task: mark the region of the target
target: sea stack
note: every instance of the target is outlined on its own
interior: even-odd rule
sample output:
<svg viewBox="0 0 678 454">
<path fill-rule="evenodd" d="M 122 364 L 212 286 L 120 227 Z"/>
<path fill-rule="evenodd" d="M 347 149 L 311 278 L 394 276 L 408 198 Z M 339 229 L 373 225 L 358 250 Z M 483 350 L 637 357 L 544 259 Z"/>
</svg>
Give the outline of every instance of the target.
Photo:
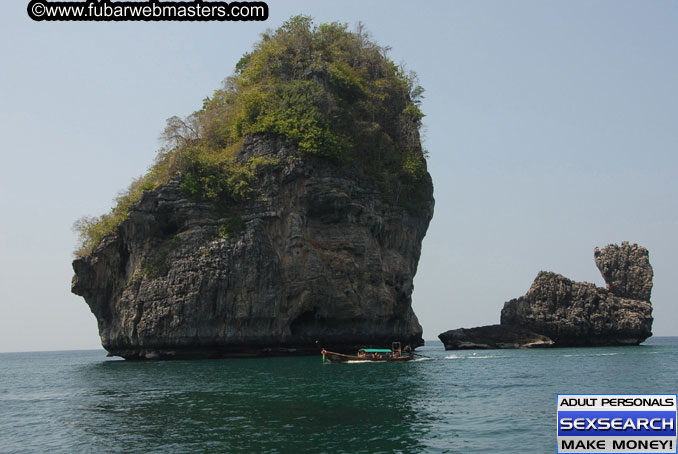
<svg viewBox="0 0 678 454">
<path fill-rule="evenodd" d="M 652 335 L 652 308 L 650 300 L 653 273 L 647 249 L 624 241 L 620 246 L 612 244 L 601 249 L 595 248 L 594 255 L 595 261 L 607 284 L 607 288 L 602 288 L 590 283 L 573 281 L 559 274 L 544 271 L 540 271 L 525 296 L 506 302 L 501 312 L 501 325 L 494 325 L 465 330 L 453 330 L 438 335 L 448 349 L 475 348 L 507 348 L 543 346 L 567 347 L 574 346 L 609 346 L 638 345 Z"/>
<path fill-rule="evenodd" d="M 616 296 L 629 299 L 643 301 L 650 301 L 653 284 L 653 270 L 650 264 L 648 250 L 636 244 L 630 245 L 626 241 L 620 246 L 612 244 L 602 249 L 596 247 L 594 251 L 594 257 L 596 265 L 600 271 L 607 285 L 607 289 Z"/>
<path fill-rule="evenodd" d="M 638 345 L 652 335 L 652 307 L 650 301 L 653 273 L 647 248 L 625 242 L 620 246 L 610 244 L 601 250 L 596 248 L 594 254 L 596 263 L 608 286 L 607 290 L 588 283 L 576 282 L 551 272 L 540 272 L 525 296 L 506 302 L 501 313 L 501 323 L 520 326 L 547 336 L 553 340 L 557 346 L 595 346 Z"/>
<path fill-rule="evenodd" d="M 418 88 L 363 35 L 336 24 L 314 27 L 308 18 L 296 17 L 267 37 L 242 59 L 227 85 L 205 101 L 203 109 L 185 120 L 172 119 L 165 134 L 172 139 L 149 174 L 127 192 L 108 215 L 80 222 L 84 245 L 73 264 L 72 292 L 82 295 L 97 319 L 103 347 L 112 355 L 135 359 L 212 357 L 318 353 L 317 342 L 336 351 L 353 351 L 365 345 L 389 345 L 393 340 L 413 346 L 422 345 L 422 330 L 410 303 L 422 242 L 433 214 L 433 189 L 418 135 L 422 115 L 418 108 Z"/>
</svg>

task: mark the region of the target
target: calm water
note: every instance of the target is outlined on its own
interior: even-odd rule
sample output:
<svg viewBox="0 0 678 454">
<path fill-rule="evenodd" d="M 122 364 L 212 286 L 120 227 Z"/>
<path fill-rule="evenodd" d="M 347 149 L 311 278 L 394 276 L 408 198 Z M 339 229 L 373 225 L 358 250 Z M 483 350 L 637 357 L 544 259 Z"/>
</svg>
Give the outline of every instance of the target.
<svg viewBox="0 0 678 454">
<path fill-rule="evenodd" d="M 137 363 L 105 358 L 104 351 L 88 351 L 0 354 L 0 452 L 129 452 L 326 453 L 381 453 L 397 452 L 486 453 L 496 452 L 555 453 L 555 406 L 557 393 L 675 393 L 678 389 L 678 337 L 651 338 L 644 346 L 617 348 L 445 352 L 438 342 L 417 351 L 433 358 L 404 363 L 324 364 L 319 357 L 217 360 Z"/>
</svg>

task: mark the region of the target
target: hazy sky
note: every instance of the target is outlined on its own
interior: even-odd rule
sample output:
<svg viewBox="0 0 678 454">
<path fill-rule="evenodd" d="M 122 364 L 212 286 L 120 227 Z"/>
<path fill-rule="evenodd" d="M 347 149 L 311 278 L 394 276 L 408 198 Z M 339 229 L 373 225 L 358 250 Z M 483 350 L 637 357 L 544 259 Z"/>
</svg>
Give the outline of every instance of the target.
<svg viewBox="0 0 678 454">
<path fill-rule="evenodd" d="M 364 22 L 378 42 L 392 47 L 391 58 L 417 72 L 425 89 L 425 144 L 435 188 L 436 211 L 424 244 L 412 302 L 428 340 L 448 329 L 497 323 L 504 301 L 525 294 L 539 270 L 556 271 L 570 278 L 604 285 L 593 259 L 593 247 L 626 240 L 648 247 L 655 274 L 653 297 L 655 335 L 678 335 L 678 310 L 672 285 L 678 281 L 678 7 L 677 1 L 374 1 L 269 1 L 270 17 L 267 22 L 181 23 L 37 23 L 27 18 L 27 0 L 11 0 L 0 3 L 0 351 L 50 350 L 100 347 L 96 321 L 83 299 L 70 293 L 72 251 L 77 239 L 70 226 L 79 217 L 107 212 L 114 196 L 151 165 L 166 118 L 190 114 L 215 90 L 266 28 L 275 28 L 292 15 L 309 14 L 319 22 Z"/>
</svg>

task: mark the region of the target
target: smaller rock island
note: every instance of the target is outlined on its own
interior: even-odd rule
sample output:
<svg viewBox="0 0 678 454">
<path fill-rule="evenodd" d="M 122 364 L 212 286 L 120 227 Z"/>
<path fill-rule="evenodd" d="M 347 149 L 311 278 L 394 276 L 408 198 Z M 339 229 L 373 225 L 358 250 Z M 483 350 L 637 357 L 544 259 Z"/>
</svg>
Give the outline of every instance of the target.
<svg viewBox="0 0 678 454">
<path fill-rule="evenodd" d="M 638 345 L 652 335 L 651 329 L 653 320 L 650 298 L 652 287 L 653 270 L 650 264 L 648 250 L 641 246 L 624 242 L 620 246 L 611 244 L 601 249 L 595 248 L 594 259 L 607 285 L 606 290 L 590 283 L 573 281 L 559 274 L 542 271 L 538 274 L 526 295 L 506 302 L 501 312 L 501 324 L 467 329 L 450 330 L 438 336 L 447 350 L 477 348 L 520 348 L 552 346 L 559 347 Z"/>
<path fill-rule="evenodd" d="M 549 338 L 527 329 L 515 326 L 497 324 L 499 325 L 490 325 L 466 329 L 462 328 L 448 331 L 439 335 L 439 337 L 445 345 L 446 350 L 483 349 L 548 347 L 553 346 L 554 342 Z"/>
</svg>

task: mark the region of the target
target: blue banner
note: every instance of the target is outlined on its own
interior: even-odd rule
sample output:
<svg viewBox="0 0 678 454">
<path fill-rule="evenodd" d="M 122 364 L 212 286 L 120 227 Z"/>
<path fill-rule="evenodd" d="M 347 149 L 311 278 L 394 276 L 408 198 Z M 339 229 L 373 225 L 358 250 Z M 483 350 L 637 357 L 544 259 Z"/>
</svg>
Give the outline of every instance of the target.
<svg viewBox="0 0 678 454">
<path fill-rule="evenodd" d="M 676 437 L 676 411 L 558 411 L 558 436 L 633 436 Z"/>
</svg>

